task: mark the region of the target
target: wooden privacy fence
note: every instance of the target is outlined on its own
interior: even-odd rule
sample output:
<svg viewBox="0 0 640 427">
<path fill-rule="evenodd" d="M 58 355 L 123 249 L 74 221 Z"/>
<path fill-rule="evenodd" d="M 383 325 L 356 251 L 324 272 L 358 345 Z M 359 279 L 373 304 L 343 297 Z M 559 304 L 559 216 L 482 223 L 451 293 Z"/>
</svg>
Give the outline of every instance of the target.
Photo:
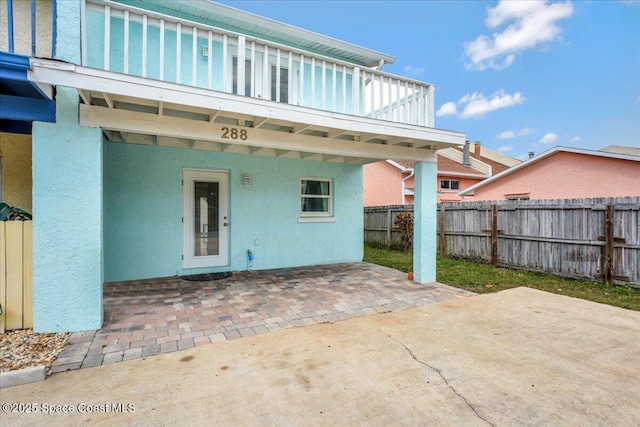
<svg viewBox="0 0 640 427">
<path fill-rule="evenodd" d="M 29 328 L 33 326 L 32 293 L 32 221 L 0 221 L 0 303 L 2 307 L 2 313 L 0 317 L 0 334 L 8 330 Z"/>
<path fill-rule="evenodd" d="M 614 282 L 640 288 L 640 197 L 587 199 L 443 203 L 438 206 L 438 249 L 441 255 L 489 259 L 493 264 L 551 273 L 567 277 Z M 391 245 L 400 243 L 399 233 L 393 229 L 393 222 L 399 212 L 413 211 L 413 206 L 365 207 L 365 242 Z"/>
</svg>

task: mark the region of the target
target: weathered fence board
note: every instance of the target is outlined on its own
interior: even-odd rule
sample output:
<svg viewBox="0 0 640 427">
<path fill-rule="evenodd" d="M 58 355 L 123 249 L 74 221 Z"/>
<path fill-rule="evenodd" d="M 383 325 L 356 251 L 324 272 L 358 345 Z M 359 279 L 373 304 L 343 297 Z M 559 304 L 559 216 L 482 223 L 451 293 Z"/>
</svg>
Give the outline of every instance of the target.
<svg viewBox="0 0 640 427">
<path fill-rule="evenodd" d="M 587 199 L 444 203 L 438 206 L 438 246 L 440 254 L 493 260 L 498 264 L 551 273 L 567 277 L 611 281 L 640 288 L 640 197 Z M 393 222 L 399 212 L 413 211 L 413 205 L 365 208 L 365 243 L 400 244 L 400 234 L 394 229 Z M 608 206 L 612 214 L 612 223 L 608 234 L 606 227 Z M 497 207 L 497 221 L 494 227 L 492 208 Z M 607 253 L 611 259 L 610 269 L 607 271 Z M 492 231 L 497 237 L 492 245 Z M 607 246 L 607 236 L 610 240 Z"/>
<path fill-rule="evenodd" d="M 2 314 L 0 314 L 0 334 L 6 330 L 29 328 L 33 326 L 32 293 L 32 221 L 0 221 L 0 303 L 2 307 Z"/>
</svg>

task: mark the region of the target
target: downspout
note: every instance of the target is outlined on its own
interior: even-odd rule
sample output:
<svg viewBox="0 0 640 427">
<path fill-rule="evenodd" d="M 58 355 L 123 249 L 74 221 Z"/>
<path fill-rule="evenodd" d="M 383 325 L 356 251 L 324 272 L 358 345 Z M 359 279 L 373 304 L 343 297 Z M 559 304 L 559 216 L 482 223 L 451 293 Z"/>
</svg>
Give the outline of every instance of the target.
<svg viewBox="0 0 640 427">
<path fill-rule="evenodd" d="M 409 170 L 411 171 L 409 175 L 406 177 L 402 179 L 402 199 L 403 205 L 406 204 L 405 195 L 405 182 L 409 179 L 414 176 L 415 169 L 411 168 L 404 168 L 406 169 L 402 172 L 410 171 Z"/>
</svg>

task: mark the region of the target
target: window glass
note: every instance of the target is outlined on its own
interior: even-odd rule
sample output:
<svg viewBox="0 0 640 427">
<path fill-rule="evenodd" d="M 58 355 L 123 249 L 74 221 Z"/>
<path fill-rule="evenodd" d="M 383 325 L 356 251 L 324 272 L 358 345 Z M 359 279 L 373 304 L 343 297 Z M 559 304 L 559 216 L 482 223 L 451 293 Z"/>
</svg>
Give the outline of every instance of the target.
<svg viewBox="0 0 640 427">
<path fill-rule="evenodd" d="M 280 71 L 280 102 L 288 103 L 288 95 L 289 91 L 288 86 L 288 69 L 281 66 Z M 276 94 L 277 86 L 276 84 L 277 80 L 277 68 L 274 64 L 271 67 L 271 98 L 272 102 L 277 100 Z"/>
<path fill-rule="evenodd" d="M 249 59 L 245 59 L 245 96 L 251 96 L 251 60 Z M 238 92 L 238 60 L 237 56 L 232 56 L 232 76 L 233 84 L 232 93 L 237 94 Z"/>
<path fill-rule="evenodd" d="M 331 215 L 331 181 L 327 180 L 301 179 L 300 191 L 301 199 L 301 212 L 303 215 L 306 213 Z"/>
<path fill-rule="evenodd" d="M 459 188 L 459 181 L 457 180 L 441 180 L 440 183 L 440 187 L 441 189 L 454 190 L 458 190 Z"/>
</svg>

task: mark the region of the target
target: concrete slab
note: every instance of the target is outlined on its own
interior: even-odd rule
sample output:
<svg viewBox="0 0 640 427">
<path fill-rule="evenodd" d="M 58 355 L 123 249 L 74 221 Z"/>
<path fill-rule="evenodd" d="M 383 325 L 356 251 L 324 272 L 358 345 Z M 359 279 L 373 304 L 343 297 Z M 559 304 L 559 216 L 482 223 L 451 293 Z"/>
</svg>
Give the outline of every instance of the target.
<svg viewBox="0 0 640 427">
<path fill-rule="evenodd" d="M 105 366 L 53 375 L 47 381 L 0 390 L 2 404 L 37 403 L 38 413 L 2 413 L 3 425 L 67 425 L 80 422 L 111 424 L 164 425 L 189 423 L 199 425 L 507 425 L 511 426 L 572 425 L 632 426 L 640 420 L 640 313 L 524 288 L 460 299 L 401 312 L 373 315 L 340 322 L 278 331 Z M 52 408 L 71 411 L 45 415 Z"/>
</svg>

